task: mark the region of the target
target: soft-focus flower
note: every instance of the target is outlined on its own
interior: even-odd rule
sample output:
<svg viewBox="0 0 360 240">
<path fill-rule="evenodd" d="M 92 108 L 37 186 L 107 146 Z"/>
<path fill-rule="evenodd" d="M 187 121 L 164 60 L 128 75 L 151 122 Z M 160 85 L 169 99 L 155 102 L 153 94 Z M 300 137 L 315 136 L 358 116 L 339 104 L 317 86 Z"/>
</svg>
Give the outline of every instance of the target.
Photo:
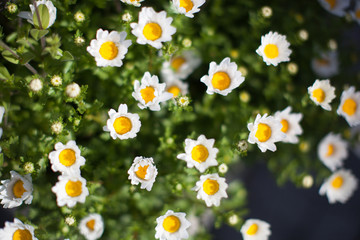
<svg viewBox="0 0 360 240">
<path fill-rule="evenodd" d="M 325 166 L 327 166 L 330 170 L 334 171 L 338 168 L 343 167 L 343 161 L 347 158 L 348 154 L 347 147 L 347 142 L 342 139 L 340 135 L 341 134 L 336 134 L 330 133 L 322 139 L 318 146 L 318 156 Z"/>
<path fill-rule="evenodd" d="M 320 53 L 319 57 L 312 59 L 311 64 L 312 68 L 316 75 L 323 78 L 329 78 L 335 76 L 339 71 L 339 66 L 338 55 L 336 51 L 327 51 L 329 52 L 324 52 Z"/>
<path fill-rule="evenodd" d="M 279 120 L 281 122 L 282 126 L 281 131 L 285 133 L 286 137 L 282 140 L 283 142 L 294 143 L 294 144 L 299 142 L 298 135 L 302 134 L 302 129 L 300 125 L 300 122 L 303 116 L 302 113 L 291 113 L 292 109 L 289 105 L 288 107 L 283 110 L 284 111 L 279 111 L 274 114 L 275 119 Z"/>
<path fill-rule="evenodd" d="M 218 169 L 220 173 L 224 174 L 228 171 L 228 167 L 225 163 L 221 163 L 223 164 L 219 165 Z"/>
<path fill-rule="evenodd" d="M 121 2 L 131 5 L 138 7 L 139 7 L 142 5 L 139 3 L 145 1 L 143 0 L 120 0 Z"/>
<path fill-rule="evenodd" d="M 15 171 L 10 171 L 11 177 L 10 179 L 4 180 L 1 181 L 0 190 L 0 198 L 4 208 L 13 208 L 19 206 L 24 202 L 27 204 L 31 204 L 33 198 L 32 194 L 33 188 L 32 179 L 30 174 L 23 176 L 19 174 Z"/>
<path fill-rule="evenodd" d="M 15 3 L 11 3 L 6 6 L 6 7 L 9 13 L 13 14 L 17 12 L 18 11 L 18 7 Z"/>
<path fill-rule="evenodd" d="M 128 108 L 126 104 L 120 104 L 117 113 L 114 109 L 110 109 L 108 113 L 109 117 L 107 121 L 107 125 L 103 127 L 104 131 L 110 132 L 110 136 L 114 139 L 118 138 L 122 140 L 131 138 L 135 138 L 140 130 L 141 126 L 140 118 L 138 114 L 134 113 L 129 113 Z"/>
<path fill-rule="evenodd" d="M 261 8 L 261 13 L 263 17 L 268 18 L 272 16 L 272 8 L 268 6 L 265 6 Z"/>
<path fill-rule="evenodd" d="M 44 0 L 39 0 L 41 1 L 36 1 L 36 5 L 39 10 L 40 5 L 41 6 L 43 6 L 41 8 L 45 7 L 49 14 L 49 19 L 48 23 L 44 22 L 41 22 L 42 27 L 40 28 L 46 29 L 52 26 L 54 23 L 56 19 L 56 14 L 57 10 L 55 6 L 53 5 L 52 1 Z M 30 5 L 31 14 L 30 12 L 20 12 L 18 15 L 19 17 L 27 19 L 28 22 L 34 25 L 33 20 L 35 18 L 37 19 L 35 8 L 35 6 L 31 4 Z"/>
<path fill-rule="evenodd" d="M 197 140 L 187 139 L 185 141 L 185 153 L 180 153 L 182 154 L 177 155 L 177 158 L 183 160 L 187 162 L 187 167 L 191 168 L 195 166 L 200 172 L 204 172 L 207 169 L 212 166 L 217 166 L 218 164 L 216 158 L 217 152 L 218 154 L 218 149 L 214 147 L 215 139 L 207 139 L 204 135 L 200 135 Z"/>
<path fill-rule="evenodd" d="M 322 7 L 332 14 L 339 16 L 344 16 L 346 13 L 345 9 L 348 8 L 351 2 L 351 0 L 318 0 Z"/>
<path fill-rule="evenodd" d="M 301 40 L 305 41 L 308 40 L 309 35 L 307 30 L 303 29 L 301 29 L 298 33 L 299 36 Z"/>
<path fill-rule="evenodd" d="M 74 216 L 70 215 L 68 216 L 66 216 L 64 220 L 67 225 L 72 226 L 75 224 L 76 220 Z"/>
<path fill-rule="evenodd" d="M 187 96 L 183 96 L 177 99 L 177 104 L 182 107 L 187 107 L 189 105 L 190 101 L 188 97 Z"/>
<path fill-rule="evenodd" d="M 261 220 L 255 219 L 248 219 L 243 225 L 240 230 L 244 240 L 267 240 L 271 234 L 270 226 L 271 225 L 266 222 Z"/>
<path fill-rule="evenodd" d="M 229 221 L 230 225 L 236 225 L 239 221 L 239 217 L 235 214 L 231 215 L 228 219 L 228 223 Z"/>
<path fill-rule="evenodd" d="M 251 97 L 249 93 L 246 91 L 242 91 L 239 96 L 241 101 L 245 103 L 248 103 L 249 102 Z"/>
<path fill-rule="evenodd" d="M 173 19 L 170 17 L 166 17 L 166 12 L 162 11 L 158 13 L 154 11 L 154 9 L 150 7 L 143 7 L 139 14 L 139 18 L 138 23 L 131 23 L 130 25 L 132 29 L 132 33 L 137 37 L 137 43 L 144 45 L 148 44 L 159 50 L 162 46 L 162 42 L 166 42 L 171 41 L 172 35 L 176 32 L 176 28 L 171 25 Z"/>
<path fill-rule="evenodd" d="M 351 15 L 354 20 L 359 24 L 360 24 L 360 2 L 358 1 L 356 1 L 355 5 L 354 10 L 350 12 Z"/>
<path fill-rule="evenodd" d="M 353 194 L 356 189 L 357 189 L 358 181 L 354 175 L 352 174 L 350 170 L 340 169 L 332 174 L 329 178 L 326 179 L 320 188 L 319 193 L 321 195 L 327 195 L 329 203 L 332 204 L 336 202 L 345 203 Z"/>
<path fill-rule="evenodd" d="M 352 86 L 350 88 L 344 91 L 343 92 L 341 96 L 341 101 L 339 106 L 337 110 L 337 114 L 344 117 L 348 123 L 351 127 L 356 126 L 360 124 L 360 91 L 355 92 L 355 88 L 356 87 Z"/>
<path fill-rule="evenodd" d="M 198 12 L 200 11 L 199 7 L 203 5 L 205 2 L 205 0 L 172 0 L 173 5 L 174 5 L 178 12 L 185 15 L 186 17 L 193 18 L 194 16 L 193 14 Z"/>
<path fill-rule="evenodd" d="M 134 160 L 132 165 L 128 171 L 129 176 L 128 179 L 131 180 L 131 184 L 134 185 L 138 185 L 140 182 L 140 188 L 142 189 L 146 189 L 147 191 L 151 191 L 153 185 L 156 179 L 156 177 L 158 173 L 156 166 L 154 164 L 153 158 L 136 157 Z"/>
<path fill-rule="evenodd" d="M 68 97 L 73 98 L 75 98 L 79 96 L 81 92 L 81 90 L 80 86 L 76 83 L 72 83 L 70 84 L 66 87 L 66 91 L 65 91 Z"/>
<path fill-rule="evenodd" d="M 311 175 L 308 175 L 304 176 L 302 180 L 302 184 L 304 188 L 311 188 L 314 182 L 314 180 L 312 176 Z"/>
<path fill-rule="evenodd" d="M 276 147 L 275 142 L 283 141 L 286 137 L 286 134 L 281 131 L 282 127 L 283 127 L 280 121 L 271 116 L 267 116 L 267 113 L 262 116 L 258 113 L 254 122 L 255 123 L 250 123 L 246 126 L 250 132 L 248 139 L 249 143 L 253 144 L 257 143 L 258 146 L 261 151 L 264 152 L 269 149 L 271 151 L 276 151 Z"/>
<path fill-rule="evenodd" d="M 102 236 L 104 229 L 104 223 L 102 218 L 101 215 L 100 215 L 96 213 L 92 213 L 85 217 L 81 220 L 79 225 L 80 233 L 88 240 L 94 240 L 98 239 Z"/>
<path fill-rule="evenodd" d="M 220 177 L 217 173 L 213 174 L 209 174 L 200 176 L 200 180 L 196 183 L 196 186 L 192 189 L 196 191 L 197 191 L 197 198 L 200 199 L 204 200 L 207 206 L 207 207 L 211 207 L 212 205 L 216 206 L 216 207 L 220 205 L 220 202 L 222 198 L 227 198 L 228 196 L 226 192 L 228 185 L 225 181 L 225 178 Z"/>
<path fill-rule="evenodd" d="M 186 95 L 188 92 L 188 84 L 183 82 L 183 81 L 173 78 L 174 79 L 165 79 L 166 87 L 166 89 L 165 90 L 170 93 L 173 94 L 173 98 L 179 97 L 181 95 Z"/>
<path fill-rule="evenodd" d="M 52 79 L 50 80 L 52 85 L 55 86 L 60 86 L 62 83 L 62 78 L 58 75 L 54 75 L 50 78 Z"/>
<path fill-rule="evenodd" d="M 156 232 L 155 237 L 156 239 L 165 240 L 176 240 L 187 239 L 189 236 L 187 230 L 190 226 L 191 225 L 189 221 L 185 218 L 187 214 L 180 212 L 173 212 L 172 210 L 168 210 L 165 215 L 161 216 L 156 219 L 157 223 L 157 225 L 155 229 Z"/>
<path fill-rule="evenodd" d="M 30 173 L 34 172 L 35 168 L 33 163 L 31 162 L 26 162 L 23 167 L 23 168 L 26 173 Z"/>
<path fill-rule="evenodd" d="M 85 17 L 84 13 L 80 12 L 82 11 L 78 11 L 74 14 L 74 18 L 76 22 L 81 23 L 85 21 Z"/>
<path fill-rule="evenodd" d="M 85 43 L 85 39 L 81 36 L 76 36 L 74 39 L 74 43 L 79 46 L 81 46 Z"/>
<path fill-rule="evenodd" d="M 295 75 L 298 71 L 298 65 L 295 63 L 291 62 L 287 64 L 287 70 L 288 70 L 290 74 Z"/>
<path fill-rule="evenodd" d="M 223 59 L 221 63 L 218 66 L 215 62 L 211 62 L 209 68 L 208 75 L 203 76 L 200 80 L 202 82 L 207 86 L 207 93 L 210 94 L 217 93 L 225 96 L 231 92 L 234 89 L 240 86 L 240 84 L 246 79 L 242 75 L 237 66 L 235 62 L 230 62 L 230 58 L 226 57 L 228 58 Z"/>
<path fill-rule="evenodd" d="M 330 86 L 330 80 L 326 79 L 327 80 L 316 80 L 312 86 L 308 87 L 308 93 L 309 95 L 311 100 L 317 105 L 319 105 L 324 109 L 328 111 L 332 111 L 330 110 L 332 109 L 330 104 L 335 97 L 335 87 Z"/>
<path fill-rule="evenodd" d="M 122 58 L 123 60 L 128 51 L 129 46 L 132 44 L 131 40 L 126 40 L 127 33 L 125 31 L 119 32 L 115 31 L 111 31 L 110 34 L 106 29 L 104 32 L 101 28 L 97 30 L 96 39 L 91 40 L 90 44 L 87 48 L 87 50 L 95 59 L 97 66 L 102 67 L 110 66 L 115 67 L 121 67 L 123 64 Z"/>
<path fill-rule="evenodd" d="M 5 240 L 37 240 L 39 239 L 35 237 L 34 233 L 34 229 L 35 228 L 30 225 L 22 223 L 19 219 L 15 218 L 14 217 L 14 222 L 5 222 L 5 227 L 1 229 L 0 230 L 0 239 Z"/>
<path fill-rule="evenodd" d="M 36 92 L 38 92 L 42 90 L 43 86 L 43 84 L 41 80 L 37 78 L 35 79 L 34 79 L 29 83 L 29 87 L 31 91 Z"/>
<path fill-rule="evenodd" d="M 132 20 L 132 16 L 131 13 L 127 12 L 122 15 L 122 20 L 126 22 L 130 22 Z"/>
<path fill-rule="evenodd" d="M 257 50 L 256 51 L 257 54 L 263 57 L 263 61 L 268 65 L 273 64 L 271 65 L 277 66 L 280 62 L 284 62 L 291 61 L 289 57 L 292 52 L 289 48 L 290 44 L 287 40 L 285 35 L 278 34 L 277 32 L 272 32 L 270 31 L 269 33 L 261 37 L 261 44 Z"/>
<path fill-rule="evenodd" d="M 332 50 L 336 50 L 338 47 L 336 40 L 332 39 L 331 38 L 328 42 L 328 47 Z"/>
</svg>

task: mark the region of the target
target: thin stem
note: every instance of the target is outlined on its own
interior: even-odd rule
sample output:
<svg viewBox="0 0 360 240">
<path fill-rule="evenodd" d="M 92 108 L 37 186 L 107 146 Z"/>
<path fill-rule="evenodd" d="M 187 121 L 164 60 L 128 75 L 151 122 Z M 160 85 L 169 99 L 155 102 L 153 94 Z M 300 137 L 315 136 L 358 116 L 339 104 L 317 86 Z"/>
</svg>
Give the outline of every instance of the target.
<svg viewBox="0 0 360 240">
<path fill-rule="evenodd" d="M 43 30 L 43 26 L 42 25 L 41 20 L 38 9 L 37 5 L 35 0 L 33 0 L 33 4 L 35 9 L 35 13 L 36 13 L 39 24 L 40 31 L 41 30 Z M 41 46 L 43 50 L 45 47 L 45 38 L 43 37 L 41 37 Z"/>
</svg>

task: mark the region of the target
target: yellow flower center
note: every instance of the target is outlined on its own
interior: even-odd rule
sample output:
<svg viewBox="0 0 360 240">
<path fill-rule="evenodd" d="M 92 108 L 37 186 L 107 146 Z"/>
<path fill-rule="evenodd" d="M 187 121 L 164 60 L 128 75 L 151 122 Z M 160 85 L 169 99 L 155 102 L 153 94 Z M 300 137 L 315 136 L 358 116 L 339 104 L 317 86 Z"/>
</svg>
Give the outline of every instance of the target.
<svg viewBox="0 0 360 240">
<path fill-rule="evenodd" d="M 261 142 L 265 142 L 270 138 L 272 133 L 271 129 L 268 124 L 259 123 L 258 126 L 257 130 L 255 134 L 255 137 Z"/>
<path fill-rule="evenodd" d="M 203 191 L 208 195 L 213 195 L 218 192 L 219 188 L 219 184 L 216 180 L 208 179 L 203 183 Z"/>
<path fill-rule="evenodd" d="M 254 223 L 254 224 L 251 225 L 248 229 L 246 233 L 248 234 L 246 235 L 255 235 L 257 233 L 258 229 L 258 225 Z"/>
<path fill-rule="evenodd" d="M 81 195 L 82 191 L 82 185 L 81 181 L 77 181 L 75 182 L 70 180 L 66 183 L 65 188 L 65 190 L 68 195 L 68 196 L 72 197 L 76 197 L 80 195 Z"/>
<path fill-rule="evenodd" d="M 358 9 L 355 13 L 356 18 L 360 19 L 360 9 Z"/>
<path fill-rule="evenodd" d="M 213 76 L 211 82 L 214 88 L 219 90 L 223 90 L 227 89 L 230 85 L 231 81 L 227 73 L 223 72 L 216 72 Z"/>
<path fill-rule="evenodd" d="M 23 182 L 22 180 L 18 180 L 13 186 L 13 195 L 17 198 L 21 198 L 24 193 L 25 192 L 26 192 L 25 188 L 23 186 Z"/>
<path fill-rule="evenodd" d="M 102 57 L 103 58 L 107 60 L 113 60 L 118 54 L 118 49 L 114 42 L 109 41 L 102 44 L 99 50 L 99 52 Z"/>
<path fill-rule="evenodd" d="M 146 104 L 151 101 L 155 98 L 155 93 L 154 95 L 155 89 L 153 87 L 149 86 L 145 88 L 140 90 L 141 97 L 142 97 L 145 102 L 145 104 Z"/>
<path fill-rule="evenodd" d="M 267 44 L 264 49 L 264 53 L 267 58 L 273 59 L 279 56 L 279 51 L 277 45 L 273 44 Z"/>
<path fill-rule="evenodd" d="M 331 184 L 333 188 L 338 189 L 343 185 L 343 182 L 344 180 L 341 176 L 337 176 L 332 180 Z"/>
<path fill-rule="evenodd" d="M 30 232 L 28 231 L 30 230 L 24 229 L 19 229 L 15 231 L 12 237 L 13 240 L 32 240 L 32 236 Z"/>
<path fill-rule="evenodd" d="M 144 165 L 146 166 L 139 166 L 138 170 L 135 172 L 136 176 L 139 178 L 144 180 L 147 173 L 147 168 L 148 170 L 149 165 Z"/>
<path fill-rule="evenodd" d="M 282 127 L 281 131 L 285 133 L 287 132 L 289 128 L 289 124 L 287 120 L 283 119 L 281 121 Z"/>
<path fill-rule="evenodd" d="M 356 102 L 353 99 L 349 98 L 347 99 L 346 99 L 342 107 L 342 110 L 347 114 L 350 116 L 351 116 L 356 112 L 357 106 Z"/>
<path fill-rule="evenodd" d="M 327 157 L 331 156 L 334 152 L 334 145 L 330 144 L 328 146 L 328 150 L 326 154 Z"/>
<path fill-rule="evenodd" d="M 331 9 L 334 9 L 336 5 L 336 0 L 325 0 L 330 6 Z"/>
<path fill-rule="evenodd" d="M 154 41 L 160 38 L 162 34 L 162 30 L 159 24 L 155 23 L 152 22 L 145 25 L 143 29 L 143 34 L 147 40 Z"/>
<path fill-rule="evenodd" d="M 174 71 L 178 71 L 182 65 L 186 62 L 186 59 L 182 57 L 176 57 L 172 59 L 171 62 L 171 67 L 174 69 L 176 70 Z"/>
<path fill-rule="evenodd" d="M 129 132 L 132 128 L 132 123 L 130 119 L 126 117 L 120 117 L 116 119 L 115 120 L 113 124 L 114 130 L 115 128 L 116 133 L 122 135 Z"/>
<path fill-rule="evenodd" d="M 172 93 L 174 98 L 178 96 L 179 96 L 179 95 L 181 91 L 179 87 L 175 86 L 172 86 L 168 88 L 167 91 L 167 92 Z"/>
<path fill-rule="evenodd" d="M 75 162 L 76 160 L 75 151 L 74 151 L 71 149 L 65 149 L 61 151 L 59 155 L 59 162 L 63 165 L 67 167 L 72 166 Z"/>
<path fill-rule="evenodd" d="M 95 222 L 95 221 L 96 220 L 93 219 L 89 220 L 86 224 L 87 228 L 89 228 L 92 232 L 94 230 Z"/>
<path fill-rule="evenodd" d="M 209 155 L 208 149 L 204 146 L 202 145 L 198 145 L 194 147 L 193 148 L 191 152 L 191 156 L 193 160 L 199 163 L 206 161 Z"/>
<path fill-rule="evenodd" d="M 180 0 L 180 7 L 182 7 L 186 9 L 186 12 L 189 12 L 194 6 L 193 2 L 190 0 Z"/>
<path fill-rule="evenodd" d="M 164 230 L 170 233 L 174 233 L 174 232 L 178 231 L 181 225 L 181 223 L 178 217 L 172 215 L 167 217 L 166 217 L 163 222 L 163 226 Z"/>
<path fill-rule="evenodd" d="M 325 97 L 325 92 L 320 88 L 316 89 L 312 92 L 313 97 L 318 101 L 316 102 L 319 102 L 320 103 L 324 101 Z"/>
</svg>

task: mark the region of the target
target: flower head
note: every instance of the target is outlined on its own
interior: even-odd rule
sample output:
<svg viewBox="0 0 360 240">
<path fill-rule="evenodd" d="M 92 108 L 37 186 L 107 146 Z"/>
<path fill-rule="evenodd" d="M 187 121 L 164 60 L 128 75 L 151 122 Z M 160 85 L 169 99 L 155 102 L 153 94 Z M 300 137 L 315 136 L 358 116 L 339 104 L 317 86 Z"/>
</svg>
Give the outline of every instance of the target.
<svg viewBox="0 0 360 240">
<path fill-rule="evenodd" d="M 241 228 L 240 231 L 242 235 L 244 240 L 267 240 L 271 234 L 270 226 L 271 225 L 266 222 L 258 219 L 247 219 Z"/>
<path fill-rule="evenodd" d="M 37 8 L 48 12 L 49 16 L 48 22 L 44 22 L 44 19 L 40 19 L 43 20 L 41 23 L 41 28 L 46 29 L 52 26 L 54 23 L 56 19 L 56 15 L 57 11 L 56 7 L 53 5 L 52 1 L 46 0 L 38 0 L 40 1 L 36 1 L 36 4 Z M 27 21 L 34 25 L 33 19 L 35 18 L 37 22 L 37 17 L 35 7 L 34 5 L 30 4 L 30 8 L 31 12 L 20 12 L 18 15 L 19 17 L 27 19 Z"/>
<path fill-rule="evenodd" d="M 356 126 L 360 124 L 360 91 L 355 92 L 355 88 L 356 87 L 352 86 L 350 88 L 344 91 L 343 92 L 341 96 L 341 101 L 339 106 L 337 110 L 337 114 L 345 118 L 348 123 L 351 127 Z"/>
<path fill-rule="evenodd" d="M 184 14 L 186 17 L 193 18 L 194 16 L 193 14 L 198 12 L 200 11 L 199 7 L 203 5 L 205 2 L 205 0 L 172 0 L 172 2 L 175 7 L 180 14 Z"/>
<path fill-rule="evenodd" d="M 281 122 L 282 126 L 281 131 L 285 133 L 286 137 L 281 141 L 285 142 L 292 143 L 298 143 L 299 141 L 297 134 L 298 135 L 302 134 L 302 129 L 299 123 L 301 120 L 303 116 L 301 113 L 291 113 L 292 109 L 290 106 L 280 112 L 281 111 L 279 111 L 274 114 L 275 119 L 279 120 Z"/>
<path fill-rule="evenodd" d="M 62 78 L 58 75 L 53 75 L 51 78 L 51 84 L 54 86 L 60 86 L 62 83 Z"/>
<path fill-rule="evenodd" d="M 132 185 L 136 185 L 141 184 L 140 189 L 145 189 L 150 192 L 155 181 L 156 177 L 158 173 L 156 166 L 154 164 L 153 158 L 136 157 L 134 160 L 132 165 L 128 171 L 129 176 L 128 179 L 132 181 L 131 182 Z"/>
<path fill-rule="evenodd" d="M 138 7 L 139 7 L 142 5 L 139 3 L 145 0 L 120 0 L 121 2 L 131 5 Z"/>
<path fill-rule="evenodd" d="M 79 225 L 80 233 L 88 240 L 94 240 L 98 239 L 102 236 L 104 229 L 104 223 L 102 218 L 101 215 L 100 215 L 96 213 L 92 213 L 85 217 L 81 220 Z"/>
<path fill-rule="evenodd" d="M 330 170 L 334 171 L 338 168 L 342 167 L 343 165 L 343 161 L 347 158 L 348 154 L 347 147 L 347 142 L 342 139 L 340 135 L 341 134 L 337 134 L 329 133 L 327 136 L 322 139 L 318 146 L 318 156 L 325 166 L 327 166 Z"/>
<path fill-rule="evenodd" d="M 335 88 L 330 85 L 330 80 L 326 79 L 327 80 L 316 80 L 312 86 L 308 87 L 308 92 L 310 96 L 310 99 L 317 105 L 319 105 L 324 109 L 328 111 L 332 111 L 330 110 L 332 109 L 330 104 L 335 97 Z"/>
<path fill-rule="evenodd" d="M 268 18 L 272 16 L 272 8 L 268 6 L 265 6 L 261 8 L 261 13 L 263 17 Z"/>
<path fill-rule="evenodd" d="M 193 190 L 197 191 L 197 198 L 200 199 L 204 200 L 207 206 L 207 207 L 211 207 L 212 205 L 217 206 L 219 206 L 222 198 L 226 198 L 228 197 L 226 191 L 228 185 L 225 181 L 225 178 L 219 177 L 220 176 L 216 173 L 217 174 L 212 174 L 202 175 Z"/>
<path fill-rule="evenodd" d="M 189 236 L 187 230 L 190 226 L 191 225 L 189 221 L 185 218 L 187 214 L 180 212 L 173 212 L 172 210 L 168 210 L 165 215 L 161 216 L 156 219 L 157 223 L 157 225 L 155 229 L 156 232 L 155 237 L 156 239 L 165 240 L 176 240 L 187 239 Z"/>
<path fill-rule="evenodd" d="M 8 3 L 6 7 L 8 11 L 8 12 L 12 14 L 16 13 L 18 10 L 18 6 L 14 3 L 9 3 L 9 5 Z"/>
<path fill-rule="evenodd" d="M 321 6 L 329 12 L 335 15 L 340 16 L 344 16 L 346 13 L 345 9 L 348 8 L 351 2 L 351 0 L 318 0 Z"/>
<path fill-rule="evenodd" d="M 326 52 L 321 52 L 319 56 L 320 57 L 313 58 L 311 62 L 311 66 L 316 75 L 323 78 L 329 78 L 335 76 L 339 71 L 339 64 L 337 51 L 330 51 Z"/>
<path fill-rule="evenodd" d="M 43 86 L 43 84 L 41 80 L 37 78 L 35 79 L 34 79 L 29 83 L 29 87 L 31 91 L 36 92 L 40 92 L 42 90 Z"/>
<path fill-rule="evenodd" d="M 39 239 L 35 237 L 34 233 L 34 229 L 35 228 L 30 225 L 22 223 L 19 219 L 15 218 L 13 222 L 5 222 L 5 227 L 2 229 L 0 229 L 0 239 L 8 240 L 12 239 L 13 240 L 37 240 Z"/>
<path fill-rule="evenodd" d="M 80 95 L 81 91 L 81 90 L 80 86 L 76 83 L 73 83 L 69 84 L 66 88 L 66 93 L 68 97 L 72 98 L 76 98 Z"/>
<path fill-rule="evenodd" d="M 356 1 L 354 9 L 355 10 L 350 12 L 350 13 L 353 19 L 359 24 L 360 24 L 360 2 L 358 1 Z"/>
<path fill-rule="evenodd" d="M 85 17 L 84 13 L 80 12 L 82 11 L 78 11 L 74 14 L 74 18 L 76 22 L 80 23 L 84 22 L 86 18 Z"/>
<path fill-rule="evenodd" d="M 190 101 L 188 97 L 187 96 L 183 96 L 177 99 L 177 104 L 182 107 L 187 107 L 189 105 Z"/>
</svg>

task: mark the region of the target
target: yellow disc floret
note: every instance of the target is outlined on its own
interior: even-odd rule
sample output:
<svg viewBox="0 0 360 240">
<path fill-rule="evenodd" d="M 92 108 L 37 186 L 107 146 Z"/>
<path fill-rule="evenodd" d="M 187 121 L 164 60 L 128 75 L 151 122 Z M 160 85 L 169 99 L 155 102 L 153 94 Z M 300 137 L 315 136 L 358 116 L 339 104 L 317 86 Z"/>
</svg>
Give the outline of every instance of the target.
<svg viewBox="0 0 360 240">
<path fill-rule="evenodd" d="M 321 88 L 317 88 L 319 89 L 315 89 L 312 93 L 312 95 L 316 100 L 316 101 L 320 103 L 324 101 L 325 99 L 325 93 Z"/>
<path fill-rule="evenodd" d="M 107 60 L 113 60 L 118 54 L 118 48 L 115 44 L 114 42 L 109 41 L 102 44 L 99 50 L 99 52 L 102 57 L 103 58 Z"/>
<path fill-rule="evenodd" d="M 192 1 L 190 0 L 180 0 L 180 7 L 181 7 L 185 8 L 186 12 L 188 12 L 193 9 L 194 5 Z"/>
<path fill-rule="evenodd" d="M 17 198 L 21 198 L 24 193 L 25 191 L 26 193 L 26 191 L 23 185 L 23 181 L 22 180 L 18 180 L 13 186 L 13 195 Z"/>
<path fill-rule="evenodd" d="M 17 230 L 13 233 L 12 240 L 32 240 L 32 236 L 30 232 L 28 231 L 30 230 L 24 229 L 19 229 Z"/>
<path fill-rule="evenodd" d="M 179 95 L 181 91 L 179 87 L 175 86 L 172 86 L 168 88 L 167 91 L 167 92 L 172 93 L 174 98 L 179 96 Z"/>
<path fill-rule="evenodd" d="M 76 160 L 75 151 L 71 149 L 65 149 L 61 151 L 59 155 L 59 162 L 63 165 L 67 167 L 72 166 L 75 162 Z"/>
<path fill-rule="evenodd" d="M 147 168 L 148 170 L 149 165 L 141 166 L 139 165 L 138 169 L 135 173 L 137 177 L 144 180 L 147 173 Z"/>
<path fill-rule="evenodd" d="M 77 181 L 75 182 L 70 180 L 66 183 L 65 188 L 65 190 L 68 196 L 72 197 L 76 197 L 81 195 L 82 191 L 82 183 L 81 181 Z"/>
<path fill-rule="evenodd" d="M 248 228 L 248 229 L 246 233 L 248 235 L 254 235 L 256 234 L 258 230 L 258 225 L 254 223 Z"/>
<path fill-rule="evenodd" d="M 353 99 L 349 98 L 345 100 L 343 106 L 342 105 L 342 109 L 347 115 L 351 116 L 356 112 L 357 106 L 356 102 Z"/>
<path fill-rule="evenodd" d="M 176 57 L 172 59 L 171 62 L 171 66 L 174 70 L 175 68 L 175 71 L 178 71 L 182 65 L 186 62 L 185 58 L 181 57 Z"/>
<path fill-rule="evenodd" d="M 264 49 L 264 53 L 267 58 L 273 59 L 279 56 L 279 51 L 277 45 L 273 44 L 267 44 Z"/>
<path fill-rule="evenodd" d="M 287 120 L 283 119 L 281 121 L 282 126 L 281 131 L 285 133 L 287 132 L 289 128 L 289 124 Z"/>
<path fill-rule="evenodd" d="M 128 133 L 132 128 L 132 123 L 130 119 L 123 116 L 116 119 L 115 120 L 113 124 L 114 130 L 115 128 L 116 133 L 122 135 Z"/>
<path fill-rule="evenodd" d="M 178 217 L 172 215 L 167 217 L 163 220 L 163 226 L 164 230 L 170 233 L 173 233 L 178 231 L 181 225 L 181 223 Z"/>
<path fill-rule="evenodd" d="M 93 219 L 89 220 L 86 224 L 87 228 L 89 228 L 92 232 L 94 230 L 95 222 L 95 221 L 96 220 Z"/>
<path fill-rule="evenodd" d="M 338 189 L 343 185 L 344 180 L 341 176 L 337 176 L 332 180 L 331 184 L 333 188 Z"/>
<path fill-rule="evenodd" d="M 333 156 L 334 150 L 335 149 L 333 144 L 329 144 L 328 146 L 328 150 L 326 154 L 327 157 L 331 156 L 332 154 Z"/>
<path fill-rule="evenodd" d="M 208 195 L 212 195 L 216 194 L 219 190 L 219 184 L 216 180 L 208 179 L 205 182 L 204 180 L 203 187 L 203 191 Z"/>
<path fill-rule="evenodd" d="M 141 97 L 142 97 L 145 102 L 146 105 L 147 103 L 152 101 L 155 97 L 155 89 L 153 87 L 149 86 L 148 87 L 144 87 L 146 88 L 140 90 Z"/>
<path fill-rule="evenodd" d="M 219 90 L 223 90 L 227 89 L 230 85 L 231 81 L 230 78 L 227 73 L 223 72 L 216 72 L 213 76 L 211 82 L 214 88 Z"/>
<path fill-rule="evenodd" d="M 160 38 L 162 34 L 162 30 L 159 24 L 155 23 L 152 22 L 145 25 L 143 29 L 143 34 L 147 40 L 154 41 Z"/>
<path fill-rule="evenodd" d="M 334 9 L 336 5 L 337 0 L 325 0 L 330 6 L 331 9 Z"/>
<path fill-rule="evenodd" d="M 360 19 L 360 9 L 358 9 L 355 13 L 356 18 Z"/>
<path fill-rule="evenodd" d="M 203 145 L 199 144 L 201 145 L 197 145 L 194 147 L 193 148 L 191 152 L 191 156 L 193 160 L 199 163 L 206 161 L 209 155 L 208 149 Z"/>
<path fill-rule="evenodd" d="M 255 137 L 261 142 L 265 142 L 270 138 L 272 133 L 271 129 L 269 125 L 263 123 L 259 123 L 258 126 L 257 130 L 255 134 Z"/>
</svg>

